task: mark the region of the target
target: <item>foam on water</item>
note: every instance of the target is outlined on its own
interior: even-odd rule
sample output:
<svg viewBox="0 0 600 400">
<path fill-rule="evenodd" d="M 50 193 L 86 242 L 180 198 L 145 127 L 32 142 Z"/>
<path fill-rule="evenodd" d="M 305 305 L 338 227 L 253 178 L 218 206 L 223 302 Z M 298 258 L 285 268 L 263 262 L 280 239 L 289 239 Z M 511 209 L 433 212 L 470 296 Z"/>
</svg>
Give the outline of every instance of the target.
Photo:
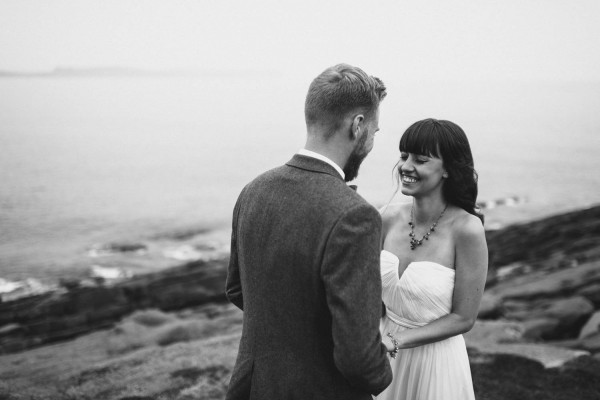
<svg viewBox="0 0 600 400">
<path fill-rule="evenodd" d="M 199 241 L 209 240 L 212 231 L 220 246 L 226 246 L 231 213 L 236 198 L 245 183 L 261 172 L 286 162 L 304 143 L 303 105 L 307 82 L 293 82 L 289 76 L 251 78 L 124 78 L 0 79 L 0 276 L 6 279 L 24 279 L 28 277 L 57 277 L 75 271 L 89 271 L 93 265 L 102 268 L 132 268 L 137 272 L 170 264 L 162 259 L 188 259 L 201 253 Z M 498 227 L 507 221 L 551 214 L 600 202 L 599 150 L 600 118 L 600 84 L 535 84 L 531 83 L 414 85 L 388 82 L 389 95 L 382 104 L 380 126 L 374 149 L 361 168 L 357 183 L 361 194 L 378 207 L 389 201 L 396 187 L 391 173 L 398 158 L 397 144 L 404 129 L 414 121 L 428 117 L 450 119 L 463 127 L 471 142 L 480 179 L 480 201 L 487 205 L 487 223 Z M 121 241 L 147 244 L 148 254 L 118 254 L 100 259 L 88 256 L 94 245 Z M 167 238 L 171 232 L 197 232 L 184 238 Z M 394 201 L 410 201 L 398 194 Z"/>
</svg>

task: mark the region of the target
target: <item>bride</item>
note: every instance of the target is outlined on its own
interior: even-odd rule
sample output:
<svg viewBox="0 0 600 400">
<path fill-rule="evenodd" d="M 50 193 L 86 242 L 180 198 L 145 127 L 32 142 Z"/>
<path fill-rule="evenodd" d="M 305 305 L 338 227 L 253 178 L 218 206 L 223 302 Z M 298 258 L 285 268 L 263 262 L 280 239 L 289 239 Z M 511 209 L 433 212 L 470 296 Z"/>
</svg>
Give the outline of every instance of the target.
<svg viewBox="0 0 600 400">
<path fill-rule="evenodd" d="M 470 147 L 466 135 L 460 127 L 450 121 L 426 119 L 410 126 L 400 139 L 400 159 L 397 168 L 402 193 L 413 197 L 412 204 L 390 205 L 382 210 L 383 228 L 381 268 L 385 314 L 381 321 L 380 328 L 384 342 L 392 357 L 391 361 L 394 378 L 391 385 L 375 399 L 397 400 L 463 400 L 474 399 L 474 394 L 469 362 L 462 333 L 469 331 L 475 322 L 487 274 L 488 256 L 483 224 L 483 217 L 476 208 L 477 179 Z"/>
</svg>

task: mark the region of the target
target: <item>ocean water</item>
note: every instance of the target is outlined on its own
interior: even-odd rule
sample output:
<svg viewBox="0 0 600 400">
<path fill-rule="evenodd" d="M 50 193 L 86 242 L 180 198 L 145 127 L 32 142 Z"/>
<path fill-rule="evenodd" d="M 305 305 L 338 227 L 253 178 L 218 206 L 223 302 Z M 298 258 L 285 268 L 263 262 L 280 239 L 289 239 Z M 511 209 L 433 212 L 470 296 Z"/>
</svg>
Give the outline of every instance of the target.
<svg viewBox="0 0 600 400">
<path fill-rule="evenodd" d="M 179 246 L 207 241 L 214 247 L 226 247 L 231 210 L 241 187 L 260 172 L 284 163 L 304 144 L 303 101 L 309 82 L 299 82 L 294 76 L 281 74 L 272 76 L 150 77 L 4 78 L 0 79 L 0 278 L 13 280 L 31 277 L 50 279 L 95 268 L 122 266 L 141 272 L 169 265 L 167 252 Z M 380 129 L 374 149 L 362 166 L 358 180 L 359 192 L 378 207 L 389 202 L 396 188 L 391 172 L 398 158 L 397 144 L 403 131 L 415 120 L 430 117 L 452 120 L 462 126 L 470 139 L 480 180 L 480 201 L 517 196 L 521 202 L 513 207 L 498 207 L 487 212 L 488 226 L 492 227 L 600 203 L 600 83 L 547 82 L 445 83 L 387 81 L 389 94 L 381 109 Z M 144 243 L 149 251 L 114 257 L 94 257 L 90 250 L 111 242 Z M 392 201 L 410 201 L 398 194 Z"/>
</svg>

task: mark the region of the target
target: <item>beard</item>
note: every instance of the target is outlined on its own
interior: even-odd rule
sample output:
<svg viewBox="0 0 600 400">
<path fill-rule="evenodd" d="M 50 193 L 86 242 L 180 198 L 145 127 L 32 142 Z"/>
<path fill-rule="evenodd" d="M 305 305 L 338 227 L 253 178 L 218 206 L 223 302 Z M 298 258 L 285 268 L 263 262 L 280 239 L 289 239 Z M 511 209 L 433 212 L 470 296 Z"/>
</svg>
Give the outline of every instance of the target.
<svg viewBox="0 0 600 400">
<path fill-rule="evenodd" d="M 346 164 L 343 170 L 345 174 L 345 181 L 349 182 L 353 180 L 358 176 L 358 172 L 361 164 L 366 157 L 368 153 L 365 149 L 365 144 L 368 136 L 365 131 L 365 134 L 360 138 L 351 154 L 350 155 Z"/>
</svg>

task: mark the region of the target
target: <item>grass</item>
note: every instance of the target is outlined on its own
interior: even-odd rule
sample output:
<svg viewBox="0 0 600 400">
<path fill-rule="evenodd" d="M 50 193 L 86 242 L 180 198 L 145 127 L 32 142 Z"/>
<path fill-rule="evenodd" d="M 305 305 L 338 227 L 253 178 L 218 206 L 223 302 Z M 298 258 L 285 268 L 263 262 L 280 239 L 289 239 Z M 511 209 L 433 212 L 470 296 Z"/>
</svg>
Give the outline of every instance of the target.
<svg viewBox="0 0 600 400">
<path fill-rule="evenodd" d="M 236 354 L 241 330 L 241 312 L 229 305 L 212 305 L 178 314 L 164 314 L 157 310 L 150 310 L 133 314 L 112 329 L 93 333 L 68 342 L 42 347 L 25 352 L 0 357 L 0 400 L 30 400 L 55 399 L 59 400 L 118 399 L 132 398 L 162 400 L 223 399 Z"/>
<path fill-rule="evenodd" d="M 215 304 L 171 314 L 163 313 L 157 310 L 148 310 L 134 313 L 112 329 L 96 332 L 67 342 L 46 346 L 16 354 L 0 356 L 0 400 L 220 400 L 224 398 L 236 356 L 241 332 L 242 313 L 233 306 Z M 555 400 L 595 400 L 600 398 L 600 362 L 589 357 L 579 359 L 560 369 L 544 369 L 540 363 L 512 355 L 474 355 L 470 360 L 477 400 L 500 400 L 509 399 L 536 400 L 540 399 Z"/>
</svg>

